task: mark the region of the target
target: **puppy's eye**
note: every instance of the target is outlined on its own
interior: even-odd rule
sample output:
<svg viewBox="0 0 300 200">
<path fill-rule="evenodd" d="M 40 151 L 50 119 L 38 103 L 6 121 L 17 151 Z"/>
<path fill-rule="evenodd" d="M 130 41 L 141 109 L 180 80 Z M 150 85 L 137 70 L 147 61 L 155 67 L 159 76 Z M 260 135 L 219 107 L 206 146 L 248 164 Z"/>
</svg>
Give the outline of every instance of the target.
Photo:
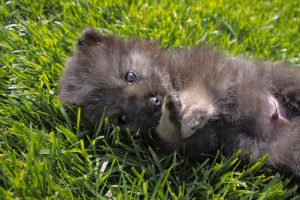
<svg viewBox="0 0 300 200">
<path fill-rule="evenodd" d="M 128 84 L 130 84 L 134 83 L 137 78 L 137 74 L 134 72 L 127 72 L 125 76 L 125 79 Z"/>
<path fill-rule="evenodd" d="M 122 125 L 126 125 L 127 123 L 127 117 L 125 115 L 121 115 L 118 119 L 118 123 Z"/>
</svg>

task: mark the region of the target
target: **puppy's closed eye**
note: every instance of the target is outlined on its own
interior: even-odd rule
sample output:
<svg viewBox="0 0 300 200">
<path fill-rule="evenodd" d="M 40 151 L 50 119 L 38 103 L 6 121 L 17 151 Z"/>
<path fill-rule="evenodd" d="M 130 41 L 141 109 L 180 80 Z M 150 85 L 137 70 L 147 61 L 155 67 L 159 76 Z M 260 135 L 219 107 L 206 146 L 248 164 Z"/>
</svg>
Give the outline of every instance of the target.
<svg viewBox="0 0 300 200">
<path fill-rule="evenodd" d="M 121 115 L 120 117 L 119 115 L 118 122 L 120 125 L 124 125 L 128 124 L 128 120 L 126 116 L 127 115 Z"/>
</svg>

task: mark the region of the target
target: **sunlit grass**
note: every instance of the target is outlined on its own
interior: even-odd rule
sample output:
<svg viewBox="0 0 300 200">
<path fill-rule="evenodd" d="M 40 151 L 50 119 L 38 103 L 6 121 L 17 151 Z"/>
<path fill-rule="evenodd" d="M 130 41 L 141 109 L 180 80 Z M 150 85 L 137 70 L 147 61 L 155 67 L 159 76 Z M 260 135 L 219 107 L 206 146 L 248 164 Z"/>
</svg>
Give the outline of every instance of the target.
<svg viewBox="0 0 300 200">
<path fill-rule="evenodd" d="M 64 61 L 71 53 L 81 32 L 85 27 L 90 26 L 104 33 L 127 38 L 152 39 L 160 41 L 162 47 L 191 47 L 204 44 L 224 51 L 229 54 L 251 57 L 258 59 L 288 62 L 296 66 L 300 66 L 300 7 L 298 2 L 294 0 L 252 1 L 248 0 L 176 1 L 61 1 L 28 1 L 1 1 L 0 8 L 0 199 L 32 198 L 65 199 L 102 199 L 107 198 L 130 199 L 271 199 L 298 198 L 297 185 L 287 177 L 265 167 L 263 158 L 255 164 L 245 165 L 238 157 L 239 152 L 231 158 L 224 158 L 220 155 L 210 158 L 202 163 L 191 163 L 186 161 L 184 156 L 175 154 L 163 155 L 148 147 L 141 139 L 129 134 L 121 134 L 117 128 L 109 128 L 107 119 L 103 118 L 98 126 L 86 130 L 80 126 L 80 109 L 62 108 L 57 95 L 58 85 L 57 81 L 63 70 Z"/>
</svg>

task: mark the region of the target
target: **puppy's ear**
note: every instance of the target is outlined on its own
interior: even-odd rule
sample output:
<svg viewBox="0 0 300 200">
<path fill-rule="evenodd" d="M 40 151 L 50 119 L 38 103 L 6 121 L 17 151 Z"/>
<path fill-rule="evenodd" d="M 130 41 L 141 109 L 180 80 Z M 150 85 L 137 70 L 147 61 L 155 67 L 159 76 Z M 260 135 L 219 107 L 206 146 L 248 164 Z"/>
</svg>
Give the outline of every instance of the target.
<svg viewBox="0 0 300 200">
<path fill-rule="evenodd" d="M 78 40 L 77 43 L 78 47 L 82 47 L 87 46 L 94 45 L 100 42 L 102 42 L 103 38 L 103 37 L 100 33 L 89 27 L 82 32 L 81 36 Z"/>
</svg>

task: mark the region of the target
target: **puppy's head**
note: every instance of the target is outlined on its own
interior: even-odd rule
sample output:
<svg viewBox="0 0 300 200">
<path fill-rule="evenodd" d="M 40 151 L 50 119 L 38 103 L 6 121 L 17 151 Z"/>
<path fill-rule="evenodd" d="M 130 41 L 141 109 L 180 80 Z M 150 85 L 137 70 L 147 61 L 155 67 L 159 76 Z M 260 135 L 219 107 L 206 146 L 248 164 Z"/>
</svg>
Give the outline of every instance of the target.
<svg viewBox="0 0 300 200">
<path fill-rule="evenodd" d="M 99 121 L 105 108 L 105 113 L 109 118 L 110 123 L 120 126 L 121 130 L 127 128 L 132 132 L 140 132 L 147 135 L 150 131 L 155 129 L 159 123 L 162 113 L 162 107 L 165 103 L 165 99 L 170 95 L 171 88 L 169 75 L 161 67 L 164 61 L 163 53 L 159 47 L 152 43 L 146 42 L 131 41 L 127 42 L 109 36 L 105 36 L 91 29 L 88 29 L 83 32 L 81 37 L 78 41 L 77 49 L 73 56 L 67 60 L 64 73 L 60 80 L 61 88 L 60 86 L 59 95 L 63 104 L 80 106 L 82 109 L 83 117 L 87 122 L 92 123 Z"/>
</svg>

